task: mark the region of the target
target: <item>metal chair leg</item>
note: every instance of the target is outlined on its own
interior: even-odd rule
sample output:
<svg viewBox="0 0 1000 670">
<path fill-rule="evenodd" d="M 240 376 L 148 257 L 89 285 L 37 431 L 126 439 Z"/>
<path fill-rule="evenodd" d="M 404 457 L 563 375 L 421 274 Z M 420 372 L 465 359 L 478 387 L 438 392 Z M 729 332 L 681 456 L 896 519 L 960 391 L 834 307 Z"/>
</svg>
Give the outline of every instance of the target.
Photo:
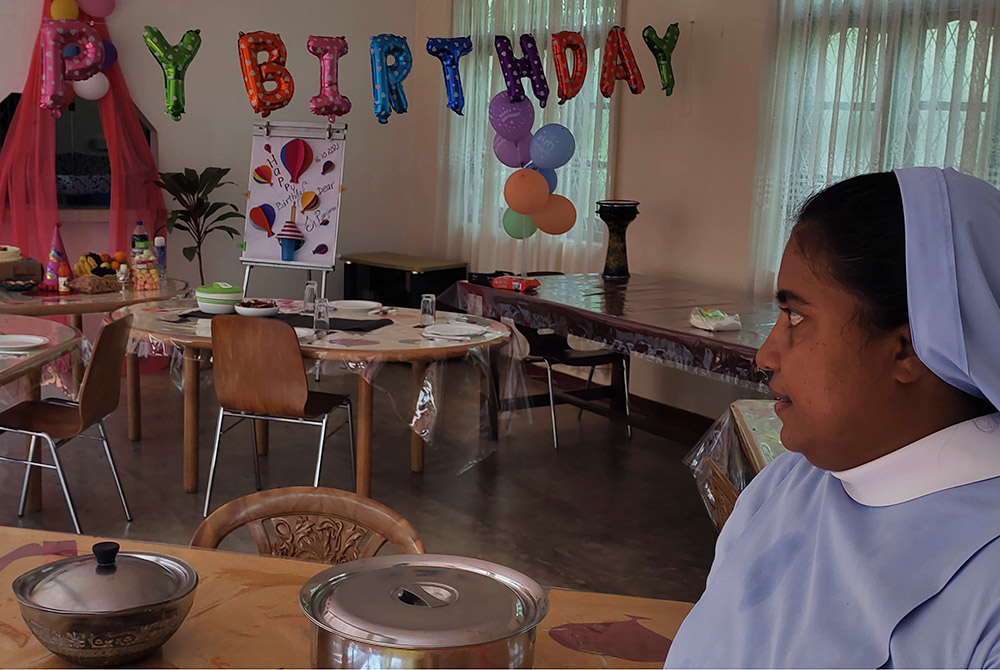
<svg viewBox="0 0 1000 670">
<path fill-rule="evenodd" d="M 348 423 L 350 444 L 351 466 L 352 480 L 355 492 L 357 489 L 356 474 L 356 448 L 352 404 L 349 398 L 345 402 L 348 419 Z"/>
<path fill-rule="evenodd" d="M 30 475 L 33 466 L 29 464 L 34 461 L 35 450 L 38 438 L 37 436 L 33 435 L 29 447 L 28 462 L 26 469 L 18 510 L 18 517 L 23 517 L 26 504 L 26 498 Z"/>
<path fill-rule="evenodd" d="M 551 363 L 547 360 L 545 360 L 547 371 L 548 390 L 550 403 L 549 402 L 552 426 L 554 449 L 558 450 L 558 444 L 557 429 L 555 409 L 554 394 L 552 378 L 552 368 Z"/>
<path fill-rule="evenodd" d="M 623 370 L 624 402 L 628 438 L 632 439 L 632 429 L 630 421 L 629 381 L 629 360 L 627 356 L 623 356 L 622 362 Z"/>
<path fill-rule="evenodd" d="M 261 482 L 259 466 L 259 457 L 257 451 L 257 443 L 256 420 L 250 418 L 251 433 L 252 431 L 251 451 L 253 459 L 253 463 L 255 480 L 256 491 L 260 491 L 262 487 Z"/>
<path fill-rule="evenodd" d="M 590 386 L 591 386 L 594 374 L 595 374 L 596 366 L 591 366 L 586 383 L 585 390 L 589 390 Z M 582 420 L 583 408 L 581 407 L 578 413 L 578 420 Z"/>
<path fill-rule="evenodd" d="M 329 416 L 328 414 L 324 416 L 320 430 L 320 435 L 318 452 L 313 486 L 318 487 L 319 485 L 324 448 L 326 436 L 326 429 Z"/>
<path fill-rule="evenodd" d="M 209 509 L 212 488 L 216 467 L 223 422 L 224 410 L 220 407 L 217 424 L 215 440 L 206 491 L 205 503 L 203 513 L 203 517 L 207 518 Z"/>
<path fill-rule="evenodd" d="M 72 499 L 63 471 L 54 441 L 47 435 L 43 437 L 48 443 L 55 467 L 69 510 L 76 534 L 82 534 L 76 511 Z"/>
<path fill-rule="evenodd" d="M 126 520 L 131 522 L 133 519 L 127 504 L 126 498 L 123 489 L 110 447 L 105 428 L 102 419 L 97 424 L 100 432 L 106 456 L 118 490 L 125 514 Z"/>
</svg>

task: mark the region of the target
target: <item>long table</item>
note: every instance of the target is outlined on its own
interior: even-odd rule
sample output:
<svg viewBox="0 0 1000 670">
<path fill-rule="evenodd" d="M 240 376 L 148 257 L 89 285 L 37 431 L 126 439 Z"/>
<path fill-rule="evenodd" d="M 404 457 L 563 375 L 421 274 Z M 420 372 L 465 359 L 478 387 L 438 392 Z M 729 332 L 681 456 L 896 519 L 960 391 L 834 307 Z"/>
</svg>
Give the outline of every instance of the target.
<svg viewBox="0 0 1000 670">
<path fill-rule="evenodd" d="M 315 563 L 117 539 L 124 550 L 166 553 L 188 562 L 200 574 L 194 604 L 183 624 L 157 653 L 141 662 L 137 667 L 214 668 L 309 668 L 310 624 L 298 606 L 298 592 L 304 581 L 327 566 Z M 669 643 L 693 604 L 680 602 L 554 589 L 549 591 L 550 610 L 537 632 L 535 666 L 557 668 L 661 668 Z M 87 553 L 98 538 L 0 526 L 0 581 L 8 585 L 19 575 L 39 565 L 63 557 Z M 30 633 L 20 616 L 17 601 L 9 592 L 0 601 L 0 664 L 5 667 L 60 668 L 72 667 L 46 650 Z"/>
</svg>

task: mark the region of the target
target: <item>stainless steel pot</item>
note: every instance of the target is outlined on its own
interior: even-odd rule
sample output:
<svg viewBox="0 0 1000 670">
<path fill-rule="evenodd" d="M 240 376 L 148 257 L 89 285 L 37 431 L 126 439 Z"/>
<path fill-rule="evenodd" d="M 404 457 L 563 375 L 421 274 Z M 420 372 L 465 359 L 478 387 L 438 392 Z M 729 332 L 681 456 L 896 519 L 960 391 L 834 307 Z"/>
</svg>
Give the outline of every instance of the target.
<svg viewBox="0 0 1000 670">
<path fill-rule="evenodd" d="M 173 635 L 184 619 L 192 604 L 198 577 L 194 569 L 182 560 L 161 554 L 132 552 L 118 554 L 120 546 L 112 541 L 93 545 L 93 554 L 55 561 L 32 570 L 18 577 L 12 584 L 25 623 L 38 640 L 50 651 L 73 664 L 95 666 L 127 664 L 151 654 Z"/>
<path fill-rule="evenodd" d="M 341 564 L 316 575 L 305 584 L 300 593 L 300 604 L 312 623 L 311 661 L 314 668 L 531 668 L 533 661 L 536 628 L 548 612 L 548 600 L 543 589 L 527 576 L 506 567 L 476 559 L 431 554 L 383 556 Z"/>
</svg>

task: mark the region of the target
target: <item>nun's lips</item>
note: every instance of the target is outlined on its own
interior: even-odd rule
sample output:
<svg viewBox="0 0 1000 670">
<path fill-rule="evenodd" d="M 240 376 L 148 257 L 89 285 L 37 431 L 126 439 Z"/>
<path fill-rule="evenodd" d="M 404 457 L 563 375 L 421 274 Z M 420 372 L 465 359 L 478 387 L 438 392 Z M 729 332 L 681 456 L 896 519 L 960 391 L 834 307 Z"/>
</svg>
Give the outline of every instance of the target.
<svg viewBox="0 0 1000 670">
<path fill-rule="evenodd" d="M 784 394 L 778 389 L 776 389 L 772 384 L 771 390 L 775 397 L 776 403 L 774 408 L 776 413 L 779 413 L 792 405 L 792 401 L 790 397 Z"/>
</svg>

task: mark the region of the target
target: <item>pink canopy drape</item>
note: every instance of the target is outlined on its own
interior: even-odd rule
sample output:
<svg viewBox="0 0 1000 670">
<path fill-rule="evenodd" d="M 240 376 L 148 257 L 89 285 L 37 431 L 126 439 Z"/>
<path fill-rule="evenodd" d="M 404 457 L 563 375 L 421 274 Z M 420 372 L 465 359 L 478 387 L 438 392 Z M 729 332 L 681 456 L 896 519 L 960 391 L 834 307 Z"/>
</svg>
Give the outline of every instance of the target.
<svg viewBox="0 0 1000 670">
<path fill-rule="evenodd" d="M 37 37 L 21 99 L 0 154 L 0 242 L 14 244 L 26 255 L 43 260 L 47 255 L 53 229 L 58 219 L 55 171 L 55 120 L 49 111 L 39 106 L 41 53 Z M 157 169 L 119 65 L 115 65 L 104 71 L 110 82 L 110 91 L 98 101 L 103 130 L 108 149 L 112 180 L 109 225 L 108 250 L 126 249 L 130 227 L 139 219 L 155 226 L 165 222 L 166 214 L 162 193 L 153 183 Z M 104 19 L 93 19 L 81 11 L 79 20 L 93 24 L 103 39 L 111 39 Z M 41 18 L 48 18 L 51 0 L 43 0 Z"/>
</svg>

